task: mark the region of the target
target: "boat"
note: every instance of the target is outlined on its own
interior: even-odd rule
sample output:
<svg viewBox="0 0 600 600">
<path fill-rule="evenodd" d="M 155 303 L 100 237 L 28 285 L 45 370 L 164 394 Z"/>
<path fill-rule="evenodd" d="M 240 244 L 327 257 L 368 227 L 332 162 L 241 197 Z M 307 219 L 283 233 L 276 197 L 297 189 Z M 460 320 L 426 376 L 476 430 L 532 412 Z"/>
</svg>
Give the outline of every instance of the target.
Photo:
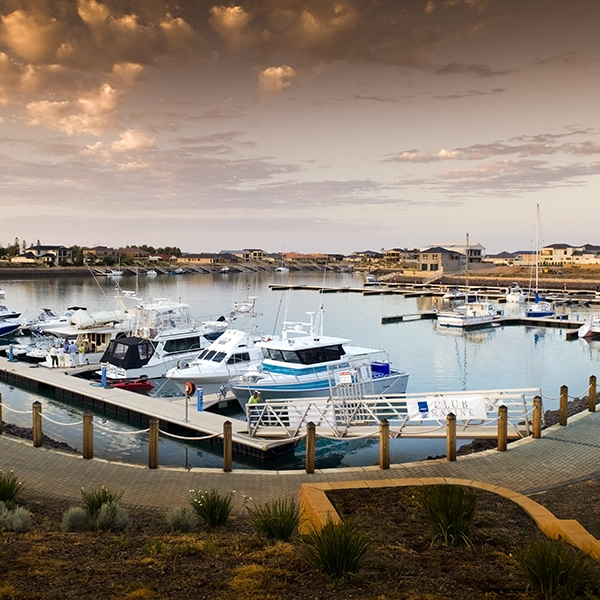
<svg viewBox="0 0 600 600">
<path fill-rule="evenodd" d="M 21 316 L 21 312 L 12 311 L 5 306 L 4 305 L 0 305 L 0 319 L 15 319 Z"/>
<path fill-rule="evenodd" d="M 225 266 L 220 269 L 220 273 L 225 274 L 231 273 L 230 272 L 230 268 Z"/>
<path fill-rule="evenodd" d="M 464 327 L 483 326 L 492 323 L 499 313 L 490 302 L 486 301 L 477 300 L 458 306 L 450 311 L 439 312 L 437 315 L 437 324 L 444 327 Z"/>
<path fill-rule="evenodd" d="M 25 323 L 24 326 L 32 331 L 42 332 L 53 328 L 68 325 L 75 312 L 79 310 L 86 311 L 85 307 L 74 306 L 66 309 L 62 315 L 55 314 L 51 309 L 43 308 L 36 318 Z"/>
<path fill-rule="evenodd" d="M 183 275 L 185 274 L 185 270 L 182 268 L 176 268 L 170 273 L 173 275 Z"/>
<path fill-rule="evenodd" d="M 182 361 L 175 367 L 166 372 L 165 378 L 170 379 L 183 391 L 187 381 L 192 381 L 198 386 L 211 383 L 225 383 L 235 376 L 245 373 L 250 369 L 261 364 L 263 356 L 262 349 L 255 344 L 257 340 L 254 332 L 236 329 L 228 329 L 199 354 L 195 359 L 189 362 Z"/>
<path fill-rule="evenodd" d="M 537 204 L 536 223 L 536 238 L 535 261 L 535 287 L 534 302 L 527 307 L 525 313 L 525 318 L 541 318 L 553 316 L 555 312 L 553 304 L 542 298 L 539 293 L 539 260 L 540 238 L 540 215 L 539 204 Z"/>
<path fill-rule="evenodd" d="M 156 277 L 158 274 L 156 270 L 151 269 L 147 271 L 146 274 L 149 277 Z"/>
<path fill-rule="evenodd" d="M 123 271 L 116 269 L 106 269 L 103 274 L 104 276 L 111 277 L 119 277 L 123 275 Z"/>
<path fill-rule="evenodd" d="M 132 336 L 111 340 L 99 361 L 106 366 L 106 377 L 110 380 L 131 380 L 144 376 L 148 378 L 158 378 L 181 361 L 193 360 L 209 342 L 204 337 L 204 330 L 196 325 L 188 304 L 172 301 L 168 299 L 158 299 L 151 303 L 138 305 L 134 309 L 135 318 Z"/>
<path fill-rule="evenodd" d="M 506 290 L 506 303 L 521 303 L 526 301 L 528 296 L 527 292 L 522 289 L 517 283 L 512 283 L 510 287 Z"/>
<path fill-rule="evenodd" d="M 595 314 L 590 316 L 578 330 L 578 338 L 586 338 L 591 337 L 595 335 L 600 335 L 600 314 Z"/>
<path fill-rule="evenodd" d="M 391 367 L 387 354 L 383 350 L 350 345 L 349 339 L 323 335 L 323 308 L 318 312 L 309 312 L 310 323 L 284 322 L 282 335 L 266 339 L 256 343 L 263 353 L 261 364 L 241 375 L 232 378 L 227 385 L 243 408 L 254 391 L 258 392 L 263 400 L 330 396 L 349 376 L 353 383 L 357 379 L 366 393 L 382 394 L 387 393 L 405 393 L 409 374 Z"/>
<path fill-rule="evenodd" d="M 289 268 L 284 266 L 280 266 L 276 268 L 275 271 L 281 273 L 287 273 L 289 272 Z"/>
<path fill-rule="evenodd" d="M 150 392 L 154 387 L 154 385 L 148 378 L 142 377 L 141 378 L 132 380 L 125 380 L 113 382 L 109 386 L 115 388 L 139 393 Z"/>
<path fill-rule="evenodd" d="M 4 319 L 0 319 L 0 337 L 10 335 L 16 331 L 20 328 L 20 324 L 15 321 L 11 321 Z"/>
<path fill-rule="evenodd" d="M 368 284 L 377 284 L 379 283 L 377 277 L 374 275 L 370 273 L 367 273 L 365 276 L 365 283 Z"/>
</svg>

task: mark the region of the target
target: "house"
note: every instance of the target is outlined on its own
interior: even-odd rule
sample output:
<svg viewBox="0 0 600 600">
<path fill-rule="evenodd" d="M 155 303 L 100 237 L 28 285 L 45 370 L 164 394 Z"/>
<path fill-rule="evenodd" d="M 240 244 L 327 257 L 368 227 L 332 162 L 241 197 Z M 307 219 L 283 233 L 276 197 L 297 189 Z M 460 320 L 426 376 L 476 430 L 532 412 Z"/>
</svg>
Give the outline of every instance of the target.
<svg viewBox="0 0 600 600">
<path fill-rule="evenodd" d="M 346 260 L 351 261 L 349 262 L 365 263 L 369 264 L 373 262 L 381 260 L 384 256 L 382 252 L 379 252 L 368 250 L 364 251 L 357 251 L 352 253 L 346 257 Z"/>
<path fill-rule="evenodd" d="M 485 248 L 477 242 L 471 243 L 467 243 L 466 241 L 461 243 L 438 243 L 432 244 L 432 246 L 441 247 L 447 250 L 457 252 L 466 256 L 468 249 L 468 254 L 469 266 L 483 262 L 483 258 L 485 255 Z"/>
<path fill-rule="evenodd" d="M 545 246 L 541 249 L 539 259 L 539 264 L 549 266 L 563 266 L 567 264 L 571 264 L 573 252 L 575 251 L 575 247 L 564 243 L 558 243 Z"/>
<path fill-rule="evenodd" d="M 440 246 L 436 246 L 424 249 L 419 253 L 418 262 L 418 269 L 423 272 L 427 271 L 434 272 L 439 272 L 440 275 L 444 273 L 455 273 L 464 270 L 466 262 L 466 255 L 459 252 L 450 250 Z"/>
<path fill-rule="evenodd" d="M 597 246 L 589 244 L 585 244 L 584 246 L 579 247 L 574 250 L 571 256 L 572 262 L 575 265 L 595 265 L 600 264 L 600 246 Z"/>
<path fill-rule="evenodd" d="M 268 255 L 264 250 L 258 249 L 245 249 L 241 250 L 223 250 L 218 253 L 224 255 L 230 255 L 235 257 L 243 262 L 252 262 L 263 261 L 268 260 Z"/>
<path fill-rule="evenodd" d="M 37 245 L 29 247 L 23 255 L 29 255 L 23 258 L 32 258 L 41 262 L 46 265 L 69 264 L 73 262 L 73 249 L 61 246 Z M 21 262 L 30 262 L 28 260 Z"/>
<path fill-rule="evenodd" d="M 293 252 L 283 254 L 286 262 L 293 262 L 301 264 L 321 264 L 326 265 L 329 261 L 329 256 L 326 254 L 304 254 Z"/>
</svg>

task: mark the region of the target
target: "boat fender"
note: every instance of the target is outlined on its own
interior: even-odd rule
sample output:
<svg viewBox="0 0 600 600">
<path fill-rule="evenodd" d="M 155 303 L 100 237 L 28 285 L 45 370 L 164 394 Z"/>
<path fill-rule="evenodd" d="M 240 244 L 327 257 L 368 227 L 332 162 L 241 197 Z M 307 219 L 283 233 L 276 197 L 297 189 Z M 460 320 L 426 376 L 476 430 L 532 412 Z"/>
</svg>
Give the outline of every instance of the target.
<svg viewBox="0 0 600 600">
<path fill-rule="evenodd" d="M 196 389 L 195 383 L 191 381 L 187 381 L 184 385 L 184 389 L 186 396 L 190 396 L 194 394 Z"/>
</svg>

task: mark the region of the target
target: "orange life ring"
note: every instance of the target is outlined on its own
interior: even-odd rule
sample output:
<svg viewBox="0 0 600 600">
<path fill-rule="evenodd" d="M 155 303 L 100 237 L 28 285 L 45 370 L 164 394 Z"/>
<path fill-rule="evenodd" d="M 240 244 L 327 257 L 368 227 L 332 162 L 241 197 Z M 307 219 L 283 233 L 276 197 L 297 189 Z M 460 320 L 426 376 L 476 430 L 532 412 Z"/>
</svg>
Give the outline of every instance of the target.
<svg viewBox="0 0 600 600">
<path fill-rule="evenodd" d="M 195 383 L 191 381 L 187 381 L 184 385 L 184 390 L 186 395 L 188 396 L 193 395 L 196 389 L 196 387 Z"/>
</svg>

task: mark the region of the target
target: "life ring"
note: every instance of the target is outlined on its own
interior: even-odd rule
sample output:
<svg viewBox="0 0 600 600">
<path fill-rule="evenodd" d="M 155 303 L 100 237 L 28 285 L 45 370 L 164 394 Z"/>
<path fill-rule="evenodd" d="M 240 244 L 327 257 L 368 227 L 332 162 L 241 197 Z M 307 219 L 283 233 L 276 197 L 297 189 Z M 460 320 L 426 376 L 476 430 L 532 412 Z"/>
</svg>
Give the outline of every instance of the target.
<svg viewBox="0 0 600 600">
<path fill-rule="evenodd" d="M 196 390 L 196 386 L 194 382 L 190 381 L 186 381 L 184 385 L 184 389 L 186 396 L 190 396 L 194 394 Z"/>
</svg>

